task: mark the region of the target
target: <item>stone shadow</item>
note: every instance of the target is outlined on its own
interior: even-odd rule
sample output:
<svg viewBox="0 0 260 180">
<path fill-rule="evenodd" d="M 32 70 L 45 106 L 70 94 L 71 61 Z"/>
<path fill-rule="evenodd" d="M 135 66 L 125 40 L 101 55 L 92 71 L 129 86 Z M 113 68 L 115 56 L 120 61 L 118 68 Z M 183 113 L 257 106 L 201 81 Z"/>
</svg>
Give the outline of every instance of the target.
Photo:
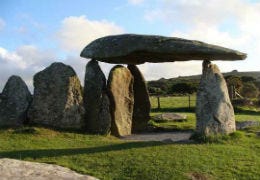
<svg viewBox="0 0 260 180">
<path fill-rule="evenodd" d="M 195 114 L 195 107 L 187 108 L 189 107 L 180 107 L 176 108 L 172 107 L 173 108 L 159 108 L 161 109 L 156 108 L 152 108 L 151 111 L 152 112 L 194 112 Z"/>
<path fill-rule="evenodd" d="M 96 147 L 76 148 L 56 149 L 34 149 L 28 150 L 8 151 L 0 152 L 0 158 L 10 158 L 19 159 L 30 158 L 35 159 L 49 157 L 70 156 L 70 155 L 91 154 L 107 152 L 114 151 L 120 151 L 137 148 L 141 148 L 166 145 L 168 144 L 161 142 L 149 141 L 151 142 L 128 142 L 119 144 L 111 145 L 100 146 Z"/>
</svg>

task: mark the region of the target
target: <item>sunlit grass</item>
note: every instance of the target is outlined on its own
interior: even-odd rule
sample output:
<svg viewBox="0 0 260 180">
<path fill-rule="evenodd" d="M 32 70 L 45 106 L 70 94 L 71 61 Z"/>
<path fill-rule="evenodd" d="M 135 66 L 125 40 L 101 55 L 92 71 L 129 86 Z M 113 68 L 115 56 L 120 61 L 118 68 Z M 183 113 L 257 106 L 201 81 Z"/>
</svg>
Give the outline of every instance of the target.
<svg viewBox="0 0 260 180">
<path fill-rule="evenodd" d="M 193 173 L 203 177 L 218 179 L 259 179 L 260 175 L 260 141 L 259 137 L 253 136 L 247 136 L 247 132 L 241 132 L 241 137 L 230 139 L 221 143 L 199 144 L 170 144 L 158 142 L 137 142 L 125 141 L 112 137 L 97 136 L 75 133 L 58 131 L 42 128 L 33 128 L 32 133 L 17 133 L 12 129 L 0 130 L 0 157 L 5 157 L 32 161 L 52 163 L 68 167 L 77 171 L 95 176 L 101 179 L 160 179 L 164 180 L 173 179 L 188 179 Z"/>
</svg>

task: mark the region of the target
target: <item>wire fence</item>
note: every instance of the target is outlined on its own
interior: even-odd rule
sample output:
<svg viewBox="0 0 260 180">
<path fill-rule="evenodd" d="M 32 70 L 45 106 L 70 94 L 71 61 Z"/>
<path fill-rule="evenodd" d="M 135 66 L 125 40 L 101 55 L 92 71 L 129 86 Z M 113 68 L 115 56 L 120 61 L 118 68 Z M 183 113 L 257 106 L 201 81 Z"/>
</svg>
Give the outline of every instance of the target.
<svg viewBox="0 0 260 180">
<path fill-rule="evenodd" d="M 195 109 L 196 103 L 196 95 L 186 95 L 184 96 L 150 96 L 150 99 L 152 110 L 156 111 L 157 110 L 163 111 L 178 110 L 187 110 L 192 111 Z"/>
</svg>

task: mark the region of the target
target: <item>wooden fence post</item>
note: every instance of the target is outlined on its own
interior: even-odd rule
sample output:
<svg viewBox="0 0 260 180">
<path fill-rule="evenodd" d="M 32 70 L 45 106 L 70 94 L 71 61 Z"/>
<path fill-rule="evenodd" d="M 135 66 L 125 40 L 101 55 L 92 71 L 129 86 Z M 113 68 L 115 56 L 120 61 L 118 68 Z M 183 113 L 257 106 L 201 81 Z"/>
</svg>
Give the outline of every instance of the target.
<svg viewBox="0 0 260 180">
<path fill-rule="evenodd" d="M 158 109 L 160 109 L 160 97 L 158 95 L 157 98 Z"/>
<path fill-rule="evenodd" d="M 188 95 L 188 97 L 189 109 L 191 108 L 191 102 L 190 95 Z"/>
</svg>

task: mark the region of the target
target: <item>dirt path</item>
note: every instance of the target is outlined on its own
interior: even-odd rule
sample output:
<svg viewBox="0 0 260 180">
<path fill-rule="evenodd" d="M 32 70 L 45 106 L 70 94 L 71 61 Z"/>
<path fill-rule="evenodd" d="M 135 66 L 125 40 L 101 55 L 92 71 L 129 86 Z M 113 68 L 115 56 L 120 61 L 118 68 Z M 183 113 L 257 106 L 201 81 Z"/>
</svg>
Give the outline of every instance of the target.
<svg viewBox="0 0 260 180">
<path fill-rule="evenodd" d="M 154 141 L 171 142 L 187 142 L 191 141 L 189 139 L 192 134 L 192 132 L 190 131 L 186 131 L 184 132 L 164 132 L 148 133 L 134 134 L 127 136 L 122 137 L 121 139 L 126 140 L 147 141 Z"/>
</svg>

